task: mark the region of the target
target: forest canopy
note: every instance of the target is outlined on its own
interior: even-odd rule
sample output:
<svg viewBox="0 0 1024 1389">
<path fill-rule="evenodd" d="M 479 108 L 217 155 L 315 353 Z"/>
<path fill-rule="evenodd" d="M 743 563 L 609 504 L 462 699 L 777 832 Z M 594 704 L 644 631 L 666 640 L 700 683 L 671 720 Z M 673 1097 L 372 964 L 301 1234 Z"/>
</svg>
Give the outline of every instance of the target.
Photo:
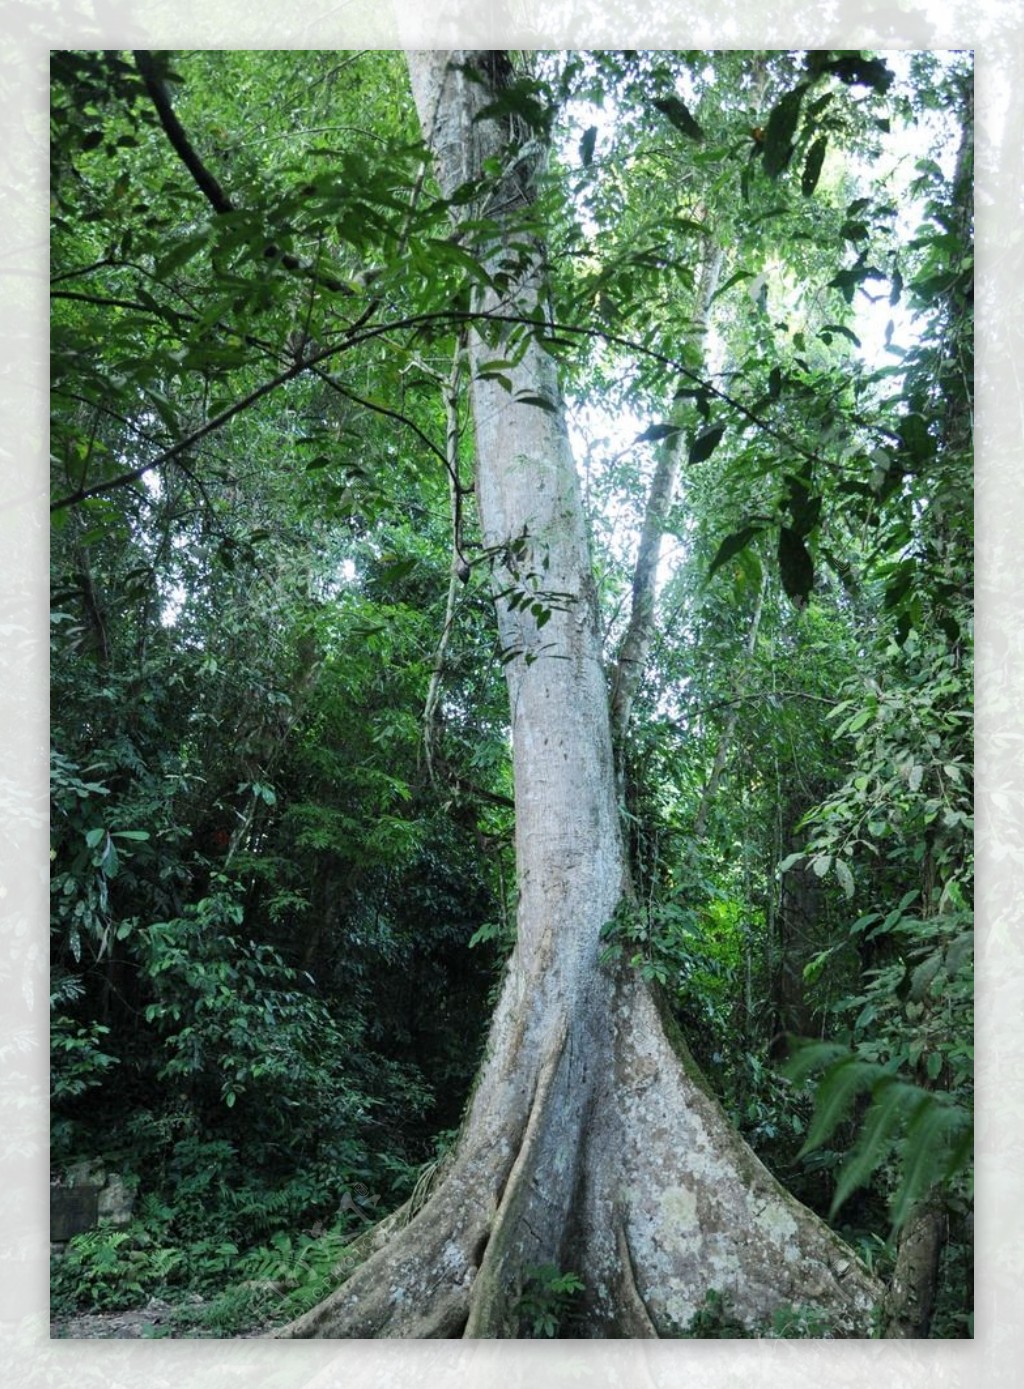
<svg viewBox="0 0 1024 1389">
<path fill-rule="evenodd" d="M 297 1335 L 854 1335 L 799 1279 L 781 1305 L 716 1264 L 699 1297 L 673 1298 L 639 1231 L 645 1196 L 614 1194 L 598 1150 L 610 1109 L 638 1152 L 654 1121 L 575 1072 L 574 1043 L 607 1053 L 621 1093 L 664 1093 L 642 1070 L 657 1031 L 710 1130 L 738 1135 L 780 1187 L 847 1243 L 867 1288 L 887 1289 L 875 1335 L 971 1335 L 972 935 L 973 87 L 965 53 L 610 51 L 457 54 L 442 75 L 399 51 L 54 52 L 51 67 L 52 1183 L 63 1187 L 90 1162 L 124 1175 L 132 1213 L 74 1233 L 53 1258 L 54 1315 L 170 1302 L 177 1335 L 232 1335 L 256 1325 L 310 1327 L 344 1274 L 387 1257 L 377 1231 L 427 1229 L 478 1181 L 497 1195 L 485 1232 L 466 1230 L 466 1289 L 416 1322 Z M 543 1222 L 522 1172 L 487 1167 L 500 1138 L 531 1172 L 555 1173 Z M 600 1249 L 583 1189 L 610 1193 L 616 1249 Z M 558 1167 L 572 1124 L 582 1167 Z M 604 1288 L 612 1262 L 632 1269 L 624 1288 Z"/>
</svg>

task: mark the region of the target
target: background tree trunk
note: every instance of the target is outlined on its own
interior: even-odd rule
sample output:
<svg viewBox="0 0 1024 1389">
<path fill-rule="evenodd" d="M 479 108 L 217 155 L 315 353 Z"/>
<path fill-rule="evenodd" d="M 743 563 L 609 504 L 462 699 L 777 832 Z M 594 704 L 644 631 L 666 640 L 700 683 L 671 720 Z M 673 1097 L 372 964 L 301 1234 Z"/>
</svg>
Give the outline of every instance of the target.
<svg viewBox="0 0 1024 1389">
<path fill-rule="evenodd" d="M 363 1239 L 361 1265 L 331 1297 L 282 1332 L 283 1337 L 514 1337 L 531 1334 L 521 1298 L 542 1265 L 575 1271 L 586 1287 L 561 1333 L 585 1337 L 656 1337 L 682 1334 L 712 1288 L 726 1298 L 730 1313 L 750 1327 L 763 1326 L 782 1305 L 812 1305 L 828 1317 L 837 1335 L 866 1335 L 881 1289 L 825 1225 L 785 1193 L 728 1124 L 655 997 L 635 972 L 600 965 L 600 932 L 630 888 L 617 808 L 609 703 L 582 499 L 566 431 L 554 361 L 533 335 L 512 343 L 508 328 L 498 343 L 471 332 L 467 346 L 476 441 L 478 505 L 484 545 L 493 558 L 498 627 L 509 691 L 515 779 L 519 931 L 492 1026 L 486 1055 L 453 1156 L 422 1209 L 407 1206 Z M 408 55 L 414 94 L 445 195 L 479 174 L 486 159 L 506 155 L 507 119 L 477 118 L 513 73 L 505 54 L 416 52 Z M 544 303 L 540 249 L 509 292 L 483 291 L 478 312 L 528 315 Z M 512 217 L 529 197 L 534 166 L 520 162 L 476 215 Z M 494 357 L 519 358 L 503 370 L 509 389 L 479 370 Z M 510 249 L 498 240 L 489 263 L 497 271 Z"/>
</svg>

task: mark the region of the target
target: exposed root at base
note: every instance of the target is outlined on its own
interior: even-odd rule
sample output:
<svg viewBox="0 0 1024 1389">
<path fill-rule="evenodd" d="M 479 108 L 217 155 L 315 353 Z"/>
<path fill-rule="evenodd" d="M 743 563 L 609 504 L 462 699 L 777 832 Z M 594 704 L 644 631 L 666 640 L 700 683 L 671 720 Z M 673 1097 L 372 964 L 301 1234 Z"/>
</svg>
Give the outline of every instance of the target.
<svg viewBox="0 0 1024 1389">
<path fill-rule="evenodd" d="M 658 1338 L 659 1334 L 637 1287 L 634 1267 L 623 1217 L 620 1212 L 616 1220 L 616 1245 L 622 1276 L 621 1290 L 624 1298 L 621 1314 L 623 1335 L 638 1338 Z"/>
</svg>

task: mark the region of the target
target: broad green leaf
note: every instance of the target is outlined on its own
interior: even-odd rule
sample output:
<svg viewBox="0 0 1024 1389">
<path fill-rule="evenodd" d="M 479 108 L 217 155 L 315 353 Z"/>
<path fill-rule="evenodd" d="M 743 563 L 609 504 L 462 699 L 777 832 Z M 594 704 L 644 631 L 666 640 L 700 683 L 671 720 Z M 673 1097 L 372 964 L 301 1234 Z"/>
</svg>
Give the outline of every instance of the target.
<svg viewBox="0 0 1024 1389">
<path fill-rule="evenodd" d="M 811 146 L 806 158 L 801 182 L 801 191 L 805 197 L 810 197 L 814 192 L 819 180 L 827 147 L 827 137 L 819 136 Z"/>
<path fill-rule="evenodd" d="M 763 155 L 765 172 L 772 178 L 776 178 L 787 167 L 793 152 L 793 139 L 799 119 L 806 85 L 801 83 L 781 98 L 770 113 L 764 134 Z"/>
<path fill-rule="evenodd" d="M 901 1183 L 892 1204 L 891 1217 L 894 1228 L 900 1228 L 905 1222 L 915 1202 L 925 1196 L 934 1182 L 951 1174 L 951 1153 L 967 1153 L 966 1139 L 972 1128 L 972 1119 L 967 1110 L 925 1092 L 908 1123 L 901 1164 Z"/>
<path fill-rule="evenodd" d="M 681 432 L 681 427 L 673 424 L 663 423 L 652 425 L 638 436 L 634 442 L 653 442 L 676 436 Z"/>
<path fill-rule="evenodd" d="M 835 863 L 836 875 L 847 898 L 852 899 L 855 889 L 853 875 L 847 863 L 840 858 L 836 858 Z"/>
<path fill-rule="evenodd" d="M 114 878 L 119 870 L 119 857 L 112 838 L 108 835 L 99 866 L 104 876 L 110 879 Z"/>
<path fill-rule="evenodd" d="M 867 1183 L 872 1174 L 892 1149 L 897 1131 L 911 1106 L 919 1100 L 921 1092 L 916 1088 L 890 1077 L 882 1077 L 873 1088 L 871 1105 L 863 1122 L 854 1151 L 841 1169 L 832 1202 L 830 1217 L 834 1216 L 852 1193 Z"/>
<path fill-rule="evenodd" d="M 160 281 L 165 279 L 172 273 L 197 255 L 208 243 L 208 233 L 204 232 L 186 238 L 157 261 L 154 272 L 156 280 Z"/>
<path fill-rule="evenodd" d="M 849 1048 L 839 1043 L 827 1042 L 807 1042 L 799 1045 L 795 1052 L 785 1063 L 782 1068 L 783 1074 L 795 1084 L 799 1085 L 816 1072 L 826 1068 L 852 1056 Z"/>
<path fill-rule="evenodd" d="M 778 558 L 782 585 L 787 595 L 798 609 L 805 608 L 814 583 L 814 569 L 812 559 L 802 539 L 796 530 L 784 526 L 779 529 Z"/>
<path fill-rule="evenodd" d="M 699 142 L 704 141 L 704 132 L 692 115 L 684 102 L 674 96 L 654 99 L 652 104 L 678 129 L 692 140 Z"/>
<path fill-rule="evenodd" d="M 380 579 L 382 583 L 389 585 L 393 584 L 406 577 L 415 570 L 418 561 L 414 558 L 407 558 L 385 564 L 380 571 Z M 376 626 L 372 630 L 377 631 L 384 629 Z"/>
<path fill-rule="evenodd" d="M 695 437 L 690 446 L 688 457 L 688 462 L 692 465 L 707 460 L 721 441 L 725 431 L 725 425 L 714 425 L 705 429 Z"/>
<path fill-rule="evenodd" d="M 894 75 L 882 59 L 868 57 L 856 53 L 846 53 L 825 65 L 825 71 L 833 73 L 848 85 L 859 85 L 869 87 L 881 95 L 886 94 L 894 79 Z"/>
<path fill-rule="evenodd" d="M 787 480 L 790 491 L 788 506 L 792 522 L 792 530 L 801 538 L 806 536 L 818 525 L 822 508 L 822 496 L 812 495 L 801 478 L 789 478 Z"/>
<path fill-rule="evenodd" d="M 520 391 L 514 397 L 516 403 L 530 405 L 544 410 L 553 414 L 559 414 L 559 407 L 556 403 L 544 396 L 528 391 Z"/>
<path fill-rule="evenodd" d="M 760 533 L 762 527 L 753 524 L 749 524 L 738 531 L 726 537 L 721 543 L 709 567 L 707 576 L 709 581 L 721 567 L 737 554 L 744 550 L 754 536 Z"/>
<path fill-rule="evenodd" d="M 899 426 L 899 434 L 905 447 L 915 460 L 919 462 L 926 461 L 934 455 L 936 446 L 929 432 L 924 417 L 916 412 L 904 417 Z"/>
<path fill-rule="evenodd" d="M 756 272 L 751 270 L 740 270 L 731 275 L 718 289 L 709 301 L 709 305 L 713 303 L 735 285 L 747 279 L 752 279 L 756 277 Z M 677 392 L 677 395 L 682 394 L 682 392 Z"/>
<path fill-rule="evenodd" d="M 831 335 L 838 334 L 848 340 L 856 347 L 861 347 L 861 340 L 855 333 L 844 325 L 833 323 L 828 323 L 819 331 L 818 336 L 827 343 L 831 341 Z"/>
</svg>

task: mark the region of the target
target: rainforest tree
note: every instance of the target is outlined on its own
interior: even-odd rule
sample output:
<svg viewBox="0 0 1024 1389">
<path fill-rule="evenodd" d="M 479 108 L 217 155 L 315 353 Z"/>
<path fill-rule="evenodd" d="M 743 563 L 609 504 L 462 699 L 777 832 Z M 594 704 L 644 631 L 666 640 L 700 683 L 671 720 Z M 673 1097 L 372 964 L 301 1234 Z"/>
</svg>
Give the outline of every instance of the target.
<svg viewBox="0 0 1024 1389">
<path fill-rule="evenodd" d="M 697 1335 L 711 1294 L 743 1335 L 804 1315 L 833 1335 L 922 1334 L 943 1209 L 926 1195 L 962 1163 L 964 1065 L 939 1041 L 941 1019 L 962 1002 L 966 881 L 962 665 L 969 629 L 968 561 L 952 518 L 969 488 L 967 157 L 946 187 L 936 165 L 932 223 L 901 253 L 886 189 L 863 194 L 846 161 L 870 155 L 887 124 L 888 67 L 863 54 L 561 55 L 559 62 L 464 50 L 385 62 L 355 98 L 346 55 L 317 55 L 303 76 L 280 54 L 276 79 L 233 54 L 238 89 L 261 101 L 266 83 L 324 122 L 329 144 L 270 128 L 262 143 L 232 141 L 233 99 L 215 76 L 179 85 L 167 55 L 63 56 L 55 157 L 60 259 L 55 268 L 57 659 L 60 948 L 61 989 L 91 1001 L 63 1023 L 72 1084 L 95 1090 L 133 1051 L 105 1041 L 144 1012 L 206 1136 L 241 1097 L 279 1174 L 288 1139 L 268 1119 L 285 1102 L 310 1134 L 317 1093 L 331 1094 L 312 1152 L 318 1170 L 358 1162 L 340 1135 L 373 1133 L 368 1111 L 402 1152 L 400 1113 L 431 1107 L 412 1043 L 431 1038 L 428 1077 L 469 1072 L 439 1023 L 410 1022 L 401 960 L 443 957 L 465 1019 L 482 1028 L 486 980 L 442 934 L 428 904 L 474 896 L 475 941 L 508 942 L 483 1055 L 454 1141 L 403 1205 L 348 1245 L 332 1293 L 277 1334 L 287 1337 L 520 1337 L 540 1323 L 582 1337 Z M 895 1201 L 932 1274 L 905 1266 L 886 1314 L 881 1283 L 821 1217 L 785 1190 L 739 1134 L 687 1049 L 714 990 L 693 985 L 717 938 L 733 959 L 743 910 L 747 1059 L 860 999 L 858 1022 L 803 1065 L 824 1072 L 814 1148 L 862 1093 L 875 1125 L 837 1189 L 847 1195 L 886 1158 L 908 1113 L 920 1171 Z M 882 281 L 932 327 L 891 370 L 859 364 L 854 300 Z M 571 437 L 584 400 L 639 421 L 635 440 L 581 479 Z M 908 1045 L 893 1016 L 881 1047 L 865 1030 L 886 986 L 906 984 L 925 1041 Z M 907 742 L 895 734 L 883 687 L 856 703 L 866 674 L 920 692 Z M 851 758 L 836 767 L 825 713 L 840 687 Z M 281 1041 L 260 1065 L 258 1030 L 275 1009 Z M 850 925 L 840 905 L 857 893 L 884 908 Z M 134 161 L 111 189 L 97 170 L 121 150 Z M 99 365 L 89 355 L 100 318 L 118 328 Z M 456 997 L 438 975 L 426 1002 L 439 1018 Z M 575 102 L 580 139 L 570 154 L 557 121 Z M 452 1096 L 433 1100 L 436 1128 L 458 1117 Z M 665 585 L 666 535 L 686 556 Z M 635 549 L 616 536 L 628 514 L 640 537 Z M 615 119 L 590 125 L 605 98 Z"/>
<path fill-rule="evenodd" d="M 482 266 L 487 279 L 473 306 L 480 316 L 508 320 L 496 333 L 473 327 L 468 338 L 477 460 L 476 487 L 484 547 L 491 553 L 512 718 L 519 897 L 516 941 L 469 1113 L 449 1167 L 429 1202 L 327 1301 L 290 1329 L 288 1335 L 514 1336 L 531 1269 L 546 1265 L 577 1270 L 586 1290 L 583 1323 L 591 1336 L 678 1335 L 700 1308 L 709 1289 L 720 1289 L 746 1324 L 766 1323 L 784 1303 L 814 1304 L 848 1335 L 866 1331 L 879 1289 L 820 1221 L 789 1198 L 738 1139 L 702 1084 L 644 980 L 624 969 L 601 966 L 601 930 L 633 895 L 617 806 L 611 723 L 585 518 L 565 424 L 555 362 L 529 324 L 545 321 L 544 246 L 517 225 L 516 212 L 531 205 L 544 149 L 543 123 L 506 98 L 515 78 L 507 54 L 413 53 L 410 66 L 418 110 L 446 197 L 482 178 L 489 161 L 504 171 L 477 212 L 489 213 L 496 225 Z"/>
</svg>

